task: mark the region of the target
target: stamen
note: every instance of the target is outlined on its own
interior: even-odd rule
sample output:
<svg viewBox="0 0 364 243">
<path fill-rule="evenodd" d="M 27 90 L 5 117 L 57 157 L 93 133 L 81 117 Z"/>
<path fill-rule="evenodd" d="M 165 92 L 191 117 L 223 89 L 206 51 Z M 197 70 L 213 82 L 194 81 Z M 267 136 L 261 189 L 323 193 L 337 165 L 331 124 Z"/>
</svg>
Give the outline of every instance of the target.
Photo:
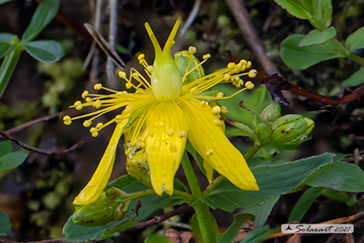
<svg viewBox="0 0 364 243">
<path fill-rule="evenodd" d="M 188 49 L 188 51 L 191 55 L 192 54 L 196 53 L 196 47 L 192 46 L 191 45 Z"/>
<path fill-rule="evenodd" d="M 89 127 L 92 123 L 92 121 L 88 120 L 87 120 L 83 122 L 83 126 L 85 127 Z"/>
<path fill-rule="evenodd" d="M 173 136 L 174 132 L 173 129 L 169 129 L 167 132 L 167 133 L 169 136 Z"/>
<path fill-rule="evenodd" d="M 249 71 L 248 76 L 250 78 L 255 78 L 257 74 L 257 70 L 253 69 Z"/>
<path fill-rule="evenodd" d="M 220 127 L 222 124 L 221 120 L 219 119 L 215 119 L 214 122 L 216 126 Z"/>
<path fill-rule="evenodd" d="M 95 90 L 100 90 L 102 88 L 102 84 L 98 83 L 99 84 L 95 84 L 94 87 Z"/>
<path fill-rule="evenodd" d="M 86 90 L 82 93 L 81 97 L 85 99 L 86 99 L 87 95 L 88 97 L 89 92 Z"/>
<path fill-rule="evenodd" d="M 206 151 L 205 155 L 208 157 L 210 157 L 213 153 L 214 151 L 211 149 L 210 149 Z"/>
<path fill-rule="evenodd" d="M 184 130 L 181 130 L 178 134 L 179 139 L 180 138 L 183 138 L 185 135 L 186 134 Z"/>
<path fill-rule="evenodd" d="M 72 120 L 70 116 L 67 115 L 63 117 L 64 124 L 66 125 L 70 125 L 72 122 Z"/>
<path fill-rule="evenodd" d="M 221 109 L 221 113 L 225 114 L 228 113 L 228 110 L 226 106 L 222 106 Z"/>
<path fill-rule="evenodd" d="M 212 109 L 214 115 L 218 115 L 220 113 L 221 109 L 219 106 L 214 106 Z"/>
<path fill-rule="evenodd" d="M 224 97 L 224 93 L 222 92 L 218 92 L 220 93 L 217 93 L 216 97 L 219 98 L 220 98 Z"/>
<path fill-rule="evenodd" d="M 245 87 L 248 89 L 253 89 L 254 88 L 254 84 L 250 81 L 248 81 L 245 83 Z"/>
<path fill-rule="evenodd" d="M 249 69 L 251 67 L 252 63 L 251 61 L 248 61 L 246 65 L 246 68 Z"/>
</svg>

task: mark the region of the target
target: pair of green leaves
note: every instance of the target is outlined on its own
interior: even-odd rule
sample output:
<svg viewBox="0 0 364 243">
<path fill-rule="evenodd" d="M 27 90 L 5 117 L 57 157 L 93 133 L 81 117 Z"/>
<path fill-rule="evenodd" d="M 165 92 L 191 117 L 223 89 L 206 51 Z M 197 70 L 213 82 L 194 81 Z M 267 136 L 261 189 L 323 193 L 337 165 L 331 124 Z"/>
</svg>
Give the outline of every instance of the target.
<svg viewBox="0 0 364 243">
<path fill-rule="evenodd" d="M 15 168 L 22 164 L 25 160 L 28 154 L 20 151 L 14 152 L 12 152 L 13 150 L 12 142 L 8 141 L 3 141 L 5 142 L 0 142 L 0 173 L 4 173 L 4 171 L 10 170 Z M 8 234 L 11 230 L 11 224 L 8 218 L 4 213 L 0 211 L 0 236 L 3 236 Z"/>
<path fill-rule="evenodd" d="M 34 41 L 33 40 L 55 16 L 57 12 L 59 5 L 59 0 L 43 0 L 39 5 L 32 19 L 30 24 L 24 33 L 20 42 L 18 40 L 17 36 L 7 33 L 0 33 L 0 58 L 1 58 L 9 54 L 16 49 L 20 50 L 24 49 L 34 58 L 39 61 L 44 62 L 55 62 L 61 59 L 64 54 L 64 50 L 61 44 L 58 42 L 50 40 Z"/>
<path fill-rule="evenodd" d="M 297 1 L 293 0 L 276 0 L 274 1 L 291 14 L 297 18 L 309 20 L 312 25 L 316 28 L 306 35 L 300 35 L 296 34 L 288 37 L 281 43 L 281 55 L 282 59 L 289 68 L 302 70 L 307 68 L 322 61 L 328 60 L 341 57 L 352 57 L 352 53 L 357 49 L 364 48 L 364 42 L 362 41 L 364 37 L 364 27 L 360 28 L 349 36 L 346 40 L 344 46 L 335 39 L 336 35 L 336 30 L 333 26 L 329 27 L 331 23 L 332 13 L 332 9 L 331 0 L 301 0 Z M 347 79 L 343 81 L 343 86 L 356 86 L 362 84 L 364 81 L 364 72 L 362 68 Z"/>
</svg>

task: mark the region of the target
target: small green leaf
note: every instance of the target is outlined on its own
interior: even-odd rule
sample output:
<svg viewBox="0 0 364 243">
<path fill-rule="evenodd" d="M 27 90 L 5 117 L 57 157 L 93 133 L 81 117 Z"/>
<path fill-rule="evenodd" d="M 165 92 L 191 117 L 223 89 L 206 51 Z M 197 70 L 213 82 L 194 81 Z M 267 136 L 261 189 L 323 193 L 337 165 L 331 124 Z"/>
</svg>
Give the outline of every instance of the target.
<svg viewBox="0 0 364 243">
<path fill-rule="evenodd" d="M 1 210 L 0 212 L 0 236 L 5 236 L 9 233 L 11 232 L 11 223 L 9 219 L 6 214 L 4 214 Z"/>
<path fill-rule="evenodd" d="M 298 47 L 298 44 L 303 35 L 295 34 L 286 38 L 281 44 L 281 55 L 282 59 L 287 66 L 293 69 L 302 70 L 307 68 L 322 61 L 340 57 L 346 56 L 340 52 L 335 45 L 330 42 L 327 42 L 323 44 L 315 45 L 304 47 Z"/>
<path fill-rule="evenodd" d="M 58 42 L 50 40 L 47 40 L 43 41 L 38 41 L 30 42 L 26 44 L 23 45 L 24 49 L 34 58 L 39 61 L 43 62 L 47 62 L 50 63 L 58 61 L 63 57 L 64 53 L 64 49 L 62 45 Z"/>
<path fill-rule="evenodd" d="M 149 236 L 145 239 L 144 243 L 170 243 L 164 235 L 161 235 L 155 234 L 150 236 Z"/>
<path fill-rule="evenodd" d="M 264 241 L 267 237 L 269 235 L 273 233 L 273 230 L 270 230 L 268 225 L 264 227 L 253 231 L 252 230 L 249 234 L 241 243 L 259 243 Z"/>
<path fill-rule="evenodd" d="M 254 218 L 254 216 L 253 215 L 244 213 L 245 214 L 240 214 L 234 215 L 234 221 L 224 233 L 221 233 L 217 234 L 216 239 L 217 237 L 217 243 L 223 243 L 230 242 L 234 242 L 243 224 L 249 220 L 253 220 Z"/>
<path fill-rule="evenodd" d="M 16 151 L 18 152 L 12 152 L 0 157 L 0 171 L 9 170 L 17 167 L 23 163 L 28 155 L 28 154 L 21 151 Z"/>
<path fill-rule="evenodd" d="M 260 165 L 250 168 L 255 177 L 260 188 L 260 191 L 246 191 L 238 188 L 231 183 L 226 179 L 220 183 L 210 195 L 202 200 L 209 204 L 213 208 L 219 208 L 223 210 L 231 212 L 237 208 L 247 208 L 259 205 L 274 196 L 277 196 L 289 192 L 299 184 L 307 177 L 321 167 L 329 163 L 332 163 L 335 156 L 333 153 L 325 153 L 320 155 L 298 160 L 291 162 L 285 162 L 277 164 L 270 164 Z"/>
<path fill-rule="evenodd" d="M 0 33 L 0 43 L 4 42 L 11 43 L 13 39 L 14 34 L 6 33 Z"/>
<path fill-rule="evenodd" d="M 25 31 L 22 37 L 22 43 L 26 43 L 34 39 L 47 24 L 53 19 L 56 14 L 59 7 L 59 0 L 44 0 L 38 6 L 29 26 L 28 27 Z"/>
<path fill-rule="evenodd" d="M 342 87 L 349 87 L 361 85 L 363 82 L 364 84 L 364 69 L 360 69 L 360 70 L 351 75 L 350 77 L 343 81 Z"/>
<path fill-rule="evenodd" d="M 363 43 L 364 35 L 364 27 L 362 27 L 360 28 L 350 35 L 348 37 L 346 40 L 345 44 L 347 48 L 348 48 L 350 52 L 353 52 L 355 49 L 364 48 L 364 41 Z"/>
<path fill-rule="evenodd" d="M 0 142 L 0 158 L 5 155 L 12 152 L 13 150 L 13 145 L 11 141 L 4 141 Z"/>
<path fill-rule="evenodd" d="M 3 42 L 4 43 L 0 43 L 0 58 L 2 58 L 11 52 L 15 47 L 16 46 L 9 43 Z"/>
<path fill-rule="evenodd" d="M 314 173 L 304 181 L 304 184 L 308 185 L 312 187 L 322 187 L 329 188 L 335 190 L 349 192 L 360 192 L 364 191 L 364 173 L 357 165 L 344 162 L 336 162 L 332 167 L 324 171 L 320 176 L 316 176 L 316 173 L 321 173 L 320 170 Z"/>
<path fill-rule="evenodd" d="M 288 222 L 295 221 L 301 221 L 301 220 L 308 210 L 313 202 L 321 193 L 322 189 L 320 188 L 309 188 L 303 194 L 295 205 L 290 215 Z"/>
<path fill-rule="evenodd" d="M 267 219 L 271 212 L 271 211 L 278 200 L 279 200 L 280 196 L 278 195 L 270 198 L 265 202 L 259 205 L 249 208 L 243 210 L 244 213 L 248 213 L 253 215 L 255 216 L 254 223 L 259 227 L 263 227 Z"/>
<path fill-rule="evenodd" d="M 332 26 L 328 28 L 321 32 L 320 30 L 316 29 L 313 30 L 306 35 L 302 37 L 298 44 L 299 47 L 302 47 L 314 45 L 321 44 L 325 43 L 336 36 L 336 29 Z"/>
<path fill-rule="evenodd" d="M 313 0 L 275 0 L 275 2 L 294 16 L 301 19 L 305 19 L 309 20 L 312 25 L 316 28 L 322 30 L 327 27 L 331 24 L 332 13 L 332 9 L 331 0 L 319 0 L 321 1 Z"/>
</svg>

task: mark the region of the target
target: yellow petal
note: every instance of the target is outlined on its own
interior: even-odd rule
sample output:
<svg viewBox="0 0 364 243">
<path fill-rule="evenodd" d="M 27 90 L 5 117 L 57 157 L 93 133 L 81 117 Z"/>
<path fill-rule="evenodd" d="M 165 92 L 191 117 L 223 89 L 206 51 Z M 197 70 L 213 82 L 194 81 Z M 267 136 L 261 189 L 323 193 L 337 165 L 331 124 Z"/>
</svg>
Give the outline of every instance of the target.
<svg viewBox="0 0 364 243">
<path fill-rule="evenodd" d="M 189 129 L 188 138 L 192 145 L 203 158 L 208 163 L 217 171 L 228 179 L 236 186 L 245 190 L 259 190 L 257 183 L 244 158 L 241 154 L 230 142 L 225 135 L 221 127 L 216 125 L 217 116 L 214 115 L 211 108 L 207 105 L 203 106 L 199 100 L 195 99 L 191 99 L 180 105 L 185 115 L 188 122 Z"/>
<path fill-rule="evenodd" d="M 124 119 L 121 123 L 117 125 L 110 140 L 106 150 L 96 170 L 91 179 L 85 187 L 79 194 L 75 199 L 73 203 L 79 205 L 87 204 L 91 203 L 95 201 L 99 198 L 107 184 L 109 180 L 112 171 L 115 158 L 118 142 L 121 136 L 124 127 L 129 119 Z"/>
<path fill-rule="evenodd" d="M 214 169 L 209 163 L 204 160 L 203 162 L 203 166 L 205 170 L 207 179 L 208 179 L 208 180 L 210 184 L 213 180 L 213 173 Z"/>
<path fill-rule="evenodd" d="M 178 105 L 172 100 L 163 102 L 153 107 L 148 111 L 146 121 L 148 134 L 146 140 L 146 150 L 148 157 L 148 161 L 152 186 L 157 194 L 160 195 L 165 192 L 172 196 L 173 192 L 173 179 L 178 168 L 185 148 L 187 132 L 187 126 L 185 122 L 184 116 Z"/>
</svg>

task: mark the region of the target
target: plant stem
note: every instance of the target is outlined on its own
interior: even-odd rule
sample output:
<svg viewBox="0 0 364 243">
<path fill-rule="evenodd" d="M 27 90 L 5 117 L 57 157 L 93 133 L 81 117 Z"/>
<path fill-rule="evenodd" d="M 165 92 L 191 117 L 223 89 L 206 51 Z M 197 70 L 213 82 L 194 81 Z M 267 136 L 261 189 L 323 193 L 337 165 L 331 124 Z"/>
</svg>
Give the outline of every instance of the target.
<svg viewBox="0 0 364 243">
<path fill-rule="evenodd" d="M 363 68 L 364 66 L 364 59 L 360 57 L 353 53 L 349 53 L 351 54 L 347 57 L 361 65 Z"/>
<path fill-rule="evenodd" d="M 364 67 L 364 59 L 351 52 L 348 54 L 349 53 L 348 49 L 346 49 L 337 39 L 333 39 L 332 38 L 331 43 L 335 45 L 340 52 L 346 57 L 347 57 L 356 62 L 362 66 Z"/>
<path fill-rule="evenodd" d="M 200 200 L 202 196 L 202 193 L 194 171 L 187 154 L 185 151 L 181 162 L 189 185 L 192 193 L 192 197 L 193 201 L 191 206 L 195 209 L 195 213 L 198 223 L 202 238 L 204 243 L 215 243 L 216 241 L 215 231 L 212 224 L 211 216 L 208 205 Z"/>
<path fill-rule="evenodd" d="M 210 194 L 225 178 L 223 175 L 219 175 L 206 189 L 203 193 L 202 196 L 204 197 L 208 197 Z M 247 160 L 255 154 L 260 148 L 260 146 L 255 144 L 254 146 L 250 148 L 248 152 L 244 155 L 244 158 Z"/>
<path fill-rule="evenodd" d="M 8 83 L 18 61 L 20 56 L 21 50 L 20 48 L 16 47 L 15 47 L 13 51 L 12 51 L 5 57 L 0 69 L 0 99 Z"/>
</svg>

